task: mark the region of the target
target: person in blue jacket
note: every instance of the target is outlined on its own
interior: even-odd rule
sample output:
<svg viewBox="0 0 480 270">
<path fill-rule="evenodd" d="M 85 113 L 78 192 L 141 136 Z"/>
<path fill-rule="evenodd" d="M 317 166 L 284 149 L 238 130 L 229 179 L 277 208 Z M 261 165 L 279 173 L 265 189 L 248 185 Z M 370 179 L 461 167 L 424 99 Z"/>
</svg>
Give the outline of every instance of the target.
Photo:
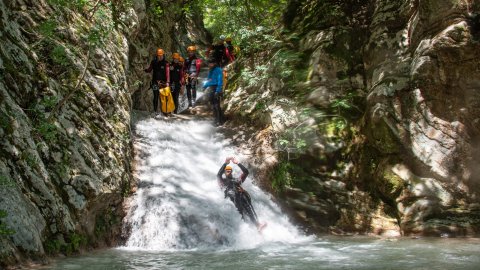
<svg viewBox="0 0 480 270">
<path fill-rule="evenodd" d="M 209 59 L 208 62 L 209 70 L 208 77 L 203 86 L 203 90 L 209 88 L 210 96 L 210 101 L 212 106 L 215 119 L 215 125 L 221 125 L 223 122 L 223 113 L 220 104 L 222 95 L 223 83 L 223 71 L 221 67 L 219 67 L 215 59 Z"/>
</svg>

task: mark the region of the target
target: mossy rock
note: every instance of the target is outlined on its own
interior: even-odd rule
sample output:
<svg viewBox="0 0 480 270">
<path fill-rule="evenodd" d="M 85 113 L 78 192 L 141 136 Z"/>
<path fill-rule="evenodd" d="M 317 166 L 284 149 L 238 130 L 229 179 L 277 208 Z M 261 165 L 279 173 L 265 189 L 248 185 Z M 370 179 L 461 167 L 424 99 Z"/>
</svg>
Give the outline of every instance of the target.
<svg viewBox="0 0 480 270">
<path fill-rule="evenodd" d="M 374 147 L 384 154 L 392 154 L 400 152 L 401 142 L 396 138 L 394 134 L 390 128 L 385 122 L 386 121 L 381 120 L 374 124 L 370 127 L 370 131 L 372 140 L 371 141 Z"/>
<path fill-rule="evenodd" d="M 372 187 L 374 193 L 380 193 L 381 199 L 392 206 L 394 207 L 396 198 L 400 195 L 404 188 L 406 183 L 401 177 L 394 173 L 392 169 L 394 165 L 402 162 L 399 158 L 393 157 L 389 157 L 380 161 L 374 175 L 374 184 Z"/>
<path fill-rule="evenodd" d="M 380 180 L 382 181 L 379 184 L 378 188 L 382 194 L 389 198 L 395 199 L 400 194 L 403 189 L 405 184 L 404 181 L 389 168 L 389 169 L 384 170 Z"/>
</svg>

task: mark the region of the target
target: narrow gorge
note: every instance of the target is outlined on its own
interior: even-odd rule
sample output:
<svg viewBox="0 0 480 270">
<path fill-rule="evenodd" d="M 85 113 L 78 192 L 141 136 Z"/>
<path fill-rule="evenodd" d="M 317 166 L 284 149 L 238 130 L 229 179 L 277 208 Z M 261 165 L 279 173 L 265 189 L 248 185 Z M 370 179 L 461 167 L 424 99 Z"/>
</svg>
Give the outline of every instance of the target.
<svg viewBox="0 0 480 270">
<path fill-rule="evenodd" d="M 92 260 L 105 262 L 96 269 L 208 268 L 241 267 L 256 269 L 285 265 L 297 269 L 348 267 L 350 262 L 360 269 L 385 269 L 392 265 L 388 258 L 397 247 L 405 254 L 424 254 L 412 263 L 412 268 L 428 265 L 471 269 L 479 262 L 475 255 L 480 227 L 480 2 L 472 0 L 281 0 L 277 1 L 121 0 L 98 1 L 82 0 L 0 0 L 0 267 L 16 268 L 26 263 L 47 264 L 59 255 L 87 254 L 95 249 L 109 248 Z M 222 35 L 231 36 L 240 49 L 236 60 L 225 67 L 227 73 L 222 106 L 227 120 L 221 127 L 213 127 L 206 95 L 198 85 L 200 104 L 171 121 L 152 118 L 151 75 L 144 72 L 157 48 L 187 56 L 187 47 L 195 44 L 204 63 L 202 75 L 208 73 L 206 49 Z M 226 155 L 239 155 L 251 172 L 246 184 L 259 215 L 270 223 L 262 237 L 240 220 L 228 201 L 216 191 L 215 175 Z M 427 242 L 413 243 L 401 236 L 456 238 L 468 240 L 446 239 L 439 251 L 444 257 L 437 258 Z M 333 236 L 367 235 L 381 238 L 350 240 Z M 133 257 L 146 260 L 135 266 Z M 370 262 L 364 256 L 374 253 Z M 454 260 L 444 260 L 452 253 Z M 166 258 L 160 264 L 156 257 Z"/>
</svg>

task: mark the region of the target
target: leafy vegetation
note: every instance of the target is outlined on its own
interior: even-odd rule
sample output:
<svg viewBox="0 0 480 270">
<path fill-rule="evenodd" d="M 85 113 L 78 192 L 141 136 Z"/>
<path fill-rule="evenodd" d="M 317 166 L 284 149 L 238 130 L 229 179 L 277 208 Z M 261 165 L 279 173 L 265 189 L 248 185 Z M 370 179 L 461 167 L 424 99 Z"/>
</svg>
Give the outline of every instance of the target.
<svg viewBox="0 0 480 270">
<path fill-rule="evenodd" d="M 0 188 L 8 188 L 15 187 L 15 182 L 14 182 L 10 179 L 7 177 L 3 175 L 0 175 Z"/>
<path fill-rule="evenodd" d="M 271 177 L 272 181 L 271 185 L 273 190 L 278 193 L 284 192 L 286 188 L 291 187 L 298 187 L 307 190 L 311 189 L 311 176 L 300 166 L 293 162 L 284 160 L 279 162 L 275 168 Z"/>
<path fill-rule="evenodd" d="M 88 242 L 86 237 L 82 235 L 75 233 L 70 234 L 65 241 L 61 241 L 57 239 L 50 239 L 45 242 L 45 249 L 47 253 L 52 254 L 56 254 L 61 252 L 67 255 L 71 255 L 71 254 L 79 251 L 81 247 L 85 246 Z"/>
<path fill-rule="evenodd" d="M 205 27 L 214 35 L 214 43 L 222 35 L 233 37 L 233 44 L 241 46 L 242 54 L 246 53 L 249 54 L 254 51 L 263 50 L 273 43 L 279 43 L 276 36 L 278 36 L 278 23 L 281 19 L 287 0 L 277 0 L 273 1 L 257 0 L 245 0 L 241 1 L 233 0 L 225 0 L 221 1 L 211 0 L 196 0 L 187 2 L 182 9 L 187 14 L 196 10 L 203 10 Z"/>
</svg>

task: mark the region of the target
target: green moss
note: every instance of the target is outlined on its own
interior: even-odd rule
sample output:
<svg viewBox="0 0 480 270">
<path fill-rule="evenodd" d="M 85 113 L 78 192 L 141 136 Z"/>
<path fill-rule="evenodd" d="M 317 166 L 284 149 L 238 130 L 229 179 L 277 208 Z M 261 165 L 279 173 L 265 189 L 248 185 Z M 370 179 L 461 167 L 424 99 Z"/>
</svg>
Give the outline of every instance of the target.
<svg viewBox="0 0 480 270">
<path fill-rule="evenodd" d="M 8 177 L 4 175 L 0 175 L 0 188 L 11 188 L 16 186 L 15 182 Z"/>
<path fill-rule="evenodd" d="M 397 175 L 390 170 L 392 169 L 388 169 L 383 172 L 383 180 L 380 187 L 379 188 L 383 191 L 384 195 L 390 198 L 396 198 L 402 191 L 405 184 L 403 180 Z"/>
<path fill-rule="evenodd" d="M 389 154 L 398 153 L 400 150 L 400 143 L 393 133 L 388 125 L 382 120 L 377 124 L 371 127 L 371 133 L 375 147 L 383 153 Z"/>
</svg>

